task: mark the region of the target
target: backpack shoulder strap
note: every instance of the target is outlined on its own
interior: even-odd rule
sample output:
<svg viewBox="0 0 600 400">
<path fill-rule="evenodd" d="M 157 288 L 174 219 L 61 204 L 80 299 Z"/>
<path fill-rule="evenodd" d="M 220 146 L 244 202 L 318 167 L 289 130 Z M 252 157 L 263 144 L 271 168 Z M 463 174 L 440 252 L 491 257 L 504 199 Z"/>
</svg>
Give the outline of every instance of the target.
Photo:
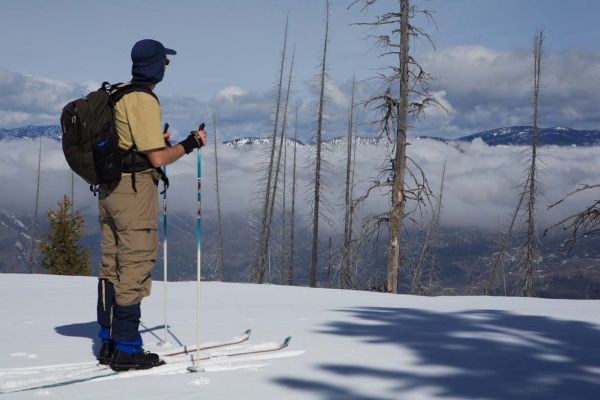
<svg viewBox="0 0 600 400">
<path fill-rule="evenodd" d="M 137 83 L 131 83 L 120 87 L 118 86 L 122 84 L 111 85 L 113 89 L 110 93 L 111 98 L 114 103 L 118 102 L 122 97 L 129 93 L 136 92 L 144 92 L 151 95 L 153 97 L 160 103 L 158 98 L 154 92 L 146 85 Z"/>
</svg>

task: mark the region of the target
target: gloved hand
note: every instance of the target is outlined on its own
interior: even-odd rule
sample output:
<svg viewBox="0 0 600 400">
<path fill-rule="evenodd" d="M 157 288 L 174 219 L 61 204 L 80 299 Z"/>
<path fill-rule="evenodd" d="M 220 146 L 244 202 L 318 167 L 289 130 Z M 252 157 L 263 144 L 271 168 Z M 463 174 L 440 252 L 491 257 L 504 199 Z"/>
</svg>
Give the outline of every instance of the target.
<svg viewBox="0 0 600 400">
<path fill-rule="evenodd" d="M 201 133 L 204 131 L 192 131 L 184 140 L 178 143 L 182 145 L 184 149 L 186 154 L 188 154 L 197 149 L 201 148 L 204 144 Z"/>
</svg>

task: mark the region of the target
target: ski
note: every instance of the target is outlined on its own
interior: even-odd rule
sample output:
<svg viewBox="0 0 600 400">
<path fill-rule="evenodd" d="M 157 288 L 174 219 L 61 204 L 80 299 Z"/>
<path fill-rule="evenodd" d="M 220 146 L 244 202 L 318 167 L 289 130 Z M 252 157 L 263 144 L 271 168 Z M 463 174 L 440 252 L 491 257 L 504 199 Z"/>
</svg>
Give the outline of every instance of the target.
<svg viewBox="0 0 600 400">
<path fill-rule="evenodd" d="M 81 368 L 92 367 L 93 370 L 101 370 L 105 368 L 105 366 L 100 365 L 95 361 L 86 362 L 62 364 L 45 365 L 32 367 L 27 367 L 7 369 L 0 369 L 0 376 L 16 372 L 35 371 L 44 372 L 74 369 L 80 370 Z M 231 339 L 224 341 L 208 342 L 200 345 L 200 351 L 204 351 L 232 346 L 248 341 L 251 335 L 251 329 L 246 329 L 241 335 L 232 337 Z M 197 345 L 191 346 L 183 346 L 176 348 L 156 353 L 161 357 L 166 357 L 187 354 L 192 351 L 197 351 Z"/>
<path fill-rule="evenodd" d="M 235 358 L 266 353 L 275 352 L 287 348 L 292 338 L 288 337 L 279 343 L 268 343 L 251 346 L 238 350 L 216 352 L 202 356 L 199 360 L 194 358 L 191 353 L 188 358 L 186 353 L 178 352 L 178 355 L 164 355 L 166 364 L 149 369 L 118 372 L 114 371 L 107 366 L 102 366 L 92 370 L 86 371 L 74 371 L 69 376 L 59 377 L 52 376 L 49 382 L 35 382 L 22 384 L 9 382 L 5 383 L 0 386 L 0 394 L 46 389 L 103 379 L 103 378 L 110 379 L 117 376 L 128 377 L 151 375 L 180 370 L 182 364 L 188 364 L 192 361 L 193 365 L 185 370 L 189 372 L 199 372 L 204 371 L 202 364 L 210 365 L 210 361 L 217 362 L 231 358 Z"/>
<path fill-rule="evenodd" d="M 231 346 L 242 343 L 249 340 L 251 333 L 251 329 L 247 329 L 242 335 L 234 337 L 228 341 L 216 342 L 212 342 L 206 343 L 201 345 L 199 350 L 204 351 L 224 347 Z M 156 353 L 160 356 L 166 357 L 167 356 L 187 355 L 191 352 L 198 351 L 198 348 L 196 345 L 184 346 L 174 349 L 168 351 Z"/>
<path fill-rule="evenodd" d="M 208 355 L 195 360 L 192 355 L 192 362 L 194 364 L 186 369 L 190 372 L 202 372 L 205 370 L 199 365 L 200 361 L 204 361 L 223 357 L 221 358 L 244 356 L 249 355 L 266 353 L 278 351 L 288 347 L 291 340 L 291 336 L 284 339 L 281 343 L 275 345 L 269 344 L 263 345 L 259 345 L 254 347 L 250 347 L 249 349 L 231 352 L 226 352 Z"/>
</svg>

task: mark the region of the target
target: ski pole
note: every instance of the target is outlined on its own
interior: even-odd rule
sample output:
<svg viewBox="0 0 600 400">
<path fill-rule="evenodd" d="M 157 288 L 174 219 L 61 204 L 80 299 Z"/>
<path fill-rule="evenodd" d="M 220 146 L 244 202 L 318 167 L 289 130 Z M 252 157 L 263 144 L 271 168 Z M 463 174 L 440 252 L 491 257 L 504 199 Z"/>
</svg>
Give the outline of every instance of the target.
<svg viewBox="0 0 600 400">
<path fill-rule="evenodd" d="M 170 344 L 167 339 L 168 330 L 167 319 L 167 284 L 168 280 L 167 241 L 167 189 L 165 184 L 163 195 L 163 230 L 164 234 L 163 245 L 163 272 L 164 280 L 163 285 L 164 297 L 163 301 L 164 315 L 164 336 L 163 341 L 158 344 L 164 346 L 169 346 Z M 164 126 L 163 133 L 167 133 L 169 128 L 169 124 L 165 122 Z M 165 143 L 167 147 L 171 147 L 169 140 L 165 138 Z M 166 165 L 162 167 L 165 176 L 167 171 Z"/>
<path fill-rule="evenodd" d="M 202 370 L 199 368 L 200 352 L 200 292 L 201 270 L 201 230 L 202 226 L 201 209 L 201 162 L 202 158 L 200 148 L 197 151 L 197 358 L 194 366 L 188 368 L 189 371 L 194 372 L 198 372 Z M 198 132 L 204 130 L 206 124 L 201 123 L 198 129 Z"/>
</svg>

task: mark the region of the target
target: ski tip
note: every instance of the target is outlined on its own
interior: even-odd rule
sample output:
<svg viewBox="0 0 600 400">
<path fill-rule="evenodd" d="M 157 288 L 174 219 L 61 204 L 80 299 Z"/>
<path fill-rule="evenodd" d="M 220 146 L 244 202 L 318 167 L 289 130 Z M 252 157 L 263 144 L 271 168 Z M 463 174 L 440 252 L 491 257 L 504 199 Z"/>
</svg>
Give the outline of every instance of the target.
<svg viewBox="0 0 600 400">
<path fill-rule="evenodd" d="M 243 336 L 244 335 L 250 336 L 251 334 L 251 329 L 247 329 L 247 330 L 243 332 Z"/>
<path fill-rule="evenodd" d="M 292 338 L 290 335 L 289 337 L 285 338 L 282 344 L 283 347 L 287 347 L 290 343 Z"/>
</svg>

